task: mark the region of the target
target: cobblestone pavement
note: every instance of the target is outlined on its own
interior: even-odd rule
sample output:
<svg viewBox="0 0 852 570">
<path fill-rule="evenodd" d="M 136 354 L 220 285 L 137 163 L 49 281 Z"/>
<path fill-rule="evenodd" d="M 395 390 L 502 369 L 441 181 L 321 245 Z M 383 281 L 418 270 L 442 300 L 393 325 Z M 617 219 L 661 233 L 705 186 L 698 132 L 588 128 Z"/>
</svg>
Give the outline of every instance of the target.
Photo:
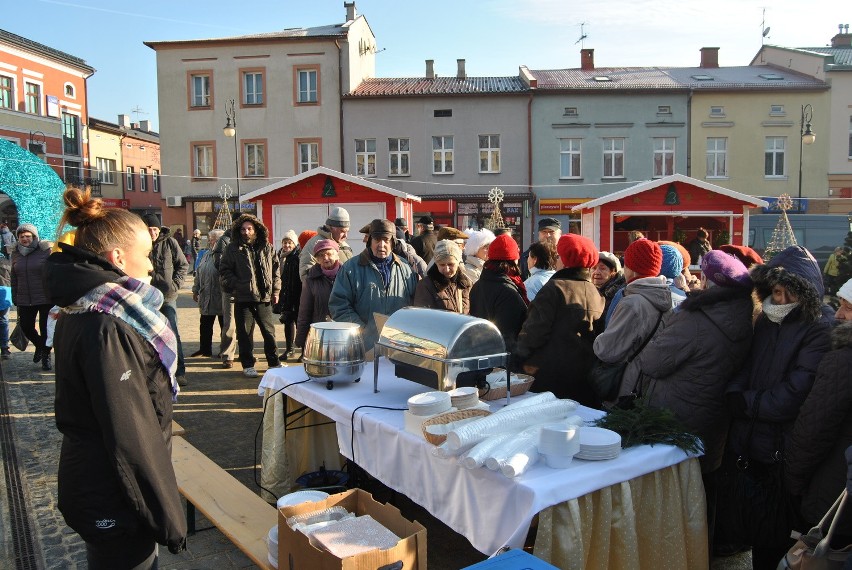
<svg viewBox="0 0 852 570">
<path fill-rule="evenodd" d="M 65 524 L 57 508 L 57 488 L 56 475 L 61 439 L 53 418 L 54 376 L 33 363 L 31 346 L 24 354 L 13 349 L 13 359 L 2 362 L 21 473 L 36 549 L 40 553 L 39 568 L 54 569 L 85 568 L 85 554 L 82 542 Z M 254 439 L 261 417 L 261 400 L 257 394 L 257 380 L 244 378 L 238 364 L 231 370 L 221 369 L 217 360 L 206 358 L 187 358 L 188 386 L 183 389 L 175 410 L 175 419 L 187 430 L 186 439 L 252 490 L 260 491 L 254 479 L 255 454 Z M 484 559 L 466 541 L 405 497 L 391 492 L 373 480 L 366 487 L 381 501 L 393 500 L 406 517 L 420 521 L 427 527 L 429 568 L 445 570 L 458 569 Z M 254 567 L 250 561 L 217 530 L 201 530 L 189 538 L 187 551 L 175 556 L 160 548 L 160 567 L 165 570 L 212 570 Z M 198 313 L 187 286 L 181 292 L 178 305 L 179 324 L 185 355 L 198 349 Z M 13 554 L 10 544 L 5 482 L 0 482 L 0 568 L 13 568 Z M 748 555 L 716 561 L 711 567 L 715 570 L 750 568 Z M 265 370 L 260 343 L 256 342 L 259 372 Z M 197 529 L 209 528 L 210 524 L 199 515 Z M 283 345 L 283 330 L 278 326 L 279 347 Z M 219 338 L 214 332 L 214 349 Z M 13 311 L 9 321 L 16 320 Z"/>
</svg>

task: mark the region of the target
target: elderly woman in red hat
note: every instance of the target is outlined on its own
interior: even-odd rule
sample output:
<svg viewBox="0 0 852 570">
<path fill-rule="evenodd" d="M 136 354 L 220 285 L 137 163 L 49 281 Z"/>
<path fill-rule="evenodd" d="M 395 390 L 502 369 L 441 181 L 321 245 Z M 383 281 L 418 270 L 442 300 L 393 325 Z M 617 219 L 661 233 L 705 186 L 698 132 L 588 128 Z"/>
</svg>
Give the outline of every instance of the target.
<svg viewBox="0 0 852 570">
<path fill-rule="evenodd" d="M 561 235 L 557 245 L 557 252 L 563 268 L 557 271 L 542 287 L 529 307 L 529 314 L 518 337 L 515 353 L 520 361 L 524 362 L 523 370 L 536 378 L 533 389 L 540 392 L 550 391 L 560 398 L 571 398 L 585 405 L 597 405 L 597 400 L 584 378 L 595 361 L 592 345 L 601 323 L 605 302 L 591 280 L 591 269 L 599 262 L 599 253 L 591 239 L 574 234 Z M 570 363 L 571 373 L 565 374 L 565 366 Z"/>
</svg>

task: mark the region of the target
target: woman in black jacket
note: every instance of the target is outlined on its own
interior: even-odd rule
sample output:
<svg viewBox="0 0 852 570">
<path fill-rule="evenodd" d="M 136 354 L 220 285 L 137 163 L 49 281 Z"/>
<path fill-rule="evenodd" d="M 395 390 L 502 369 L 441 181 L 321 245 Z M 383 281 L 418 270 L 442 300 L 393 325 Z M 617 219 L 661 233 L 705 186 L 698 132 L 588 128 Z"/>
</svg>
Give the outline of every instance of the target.
<svg viewBox="0 0 852 570">
<path fill-rule="evenodd" d="M 299 274 L 299 263 L 301 250 L 298 246 L 298 238 L 293 230 L 288 230 L 282 240 L 280 249 L 278 253 L 281 276 L 281 291 L 279 297 L 280 322 L 284 325 L 286 348 L 285 352 L 279 357 L 283 361 L 295 357 L 294 347 L 294 340 L 303 284 Z"/>
<path fill-rule="evenodd" d="M 89 569 L 140 569 L 157 567 L 157 542 L 175 553 L 185 548 L 186 524 L 171 460 L 172 405 L 179 389 L 175 378 L 177 342 L 166 320 L 158 310 L 163 294 L 149 284 L 152 267 L 149 256 L 153 244 L 143 221 L 128 210 L 105 208 L 87 192 L 72 188 L 65 191 L 66 210 L 58 227 L 68 224 L 77 228 L 73 246 L 62 243 L 45 265 L 45 284 L 50 302 L 63 308 L 55 329 L 56 375 L 55 419 L 63 438 L 58 469 L 58 505 L 67 524 L 85 540 Z"/>
</svg>

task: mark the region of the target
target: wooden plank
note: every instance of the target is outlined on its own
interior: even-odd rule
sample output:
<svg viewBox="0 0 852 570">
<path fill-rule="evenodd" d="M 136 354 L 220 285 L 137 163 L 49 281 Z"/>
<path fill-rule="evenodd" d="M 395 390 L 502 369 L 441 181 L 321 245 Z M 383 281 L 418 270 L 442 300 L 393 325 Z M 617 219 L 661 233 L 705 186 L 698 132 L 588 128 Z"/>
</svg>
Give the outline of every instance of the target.
<svg viewBox="0 0 852 570">
<path fill-rule="evenodd" d="M 223 534 L 261 568 L 271 568 L 268 561 L 268 548 L 265 540 L 271 527 L 278 524 L 277 510 L 204 455 L 182 437 L 172 437 L 172 444 L 174 469 L 180 493 L 211 521 Z"/>
<path fill-rule="evenodd" d="M 172 420 L 172 436 L 181 436 L 185 435 L 186 431 L 183 427 L 174 420 Z"/>
</svg>

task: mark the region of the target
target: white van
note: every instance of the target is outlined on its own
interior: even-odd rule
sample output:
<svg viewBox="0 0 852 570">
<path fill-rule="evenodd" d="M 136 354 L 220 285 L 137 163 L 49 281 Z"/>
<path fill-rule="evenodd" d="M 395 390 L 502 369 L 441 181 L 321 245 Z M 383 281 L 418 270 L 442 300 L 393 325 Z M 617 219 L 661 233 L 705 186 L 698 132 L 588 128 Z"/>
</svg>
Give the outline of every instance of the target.
<svg viewBox="0 0 852 570">
<path fill-rule="evenodd" d="M 848 232 L 852 231 L 850 224 L 850 217 L 846 215 L 788 214 L 788 218 L 798 244 L 809 250 L 819 263 L 821 270 L 836 247 L 843 246 Z M 781 214 L 758 214 L 749 216 L 748 245 L 762 255 L 771 240 Z"/>
</svg>

